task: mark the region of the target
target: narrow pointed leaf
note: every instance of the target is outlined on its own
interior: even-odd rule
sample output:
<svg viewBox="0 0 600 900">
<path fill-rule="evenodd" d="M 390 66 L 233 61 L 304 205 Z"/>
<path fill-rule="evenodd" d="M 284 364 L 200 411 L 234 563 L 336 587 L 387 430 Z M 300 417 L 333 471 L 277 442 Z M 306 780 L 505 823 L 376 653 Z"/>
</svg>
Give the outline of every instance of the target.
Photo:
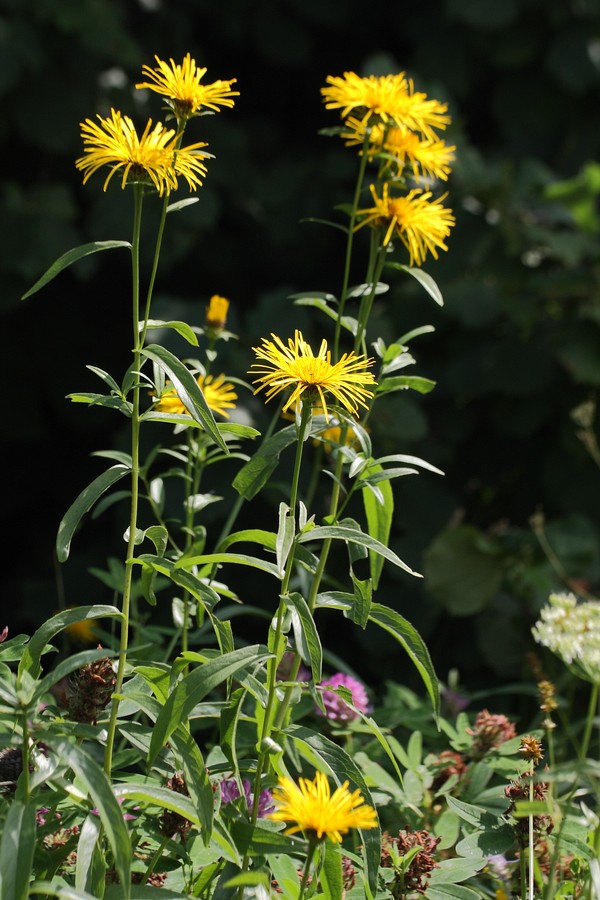
<svg viewBox="0 0 600 900">
<path fill-rule="evenodd" d="M 69 556 L 71 540 L 82 518 L 108 489 L 130 471 L 125 465 L 115 465 L 103 473 L 84 489 L 65 514 L 59 526 L 56 542 L 56 549 L 57 557 L 60 562 L 65 562 Z"/>
<path fill-rule="evenodd" d="M 287 607 L 293 610 L 292 624 L 296 647 L 303 660 L 310 668 L 315 682 L 319 682 L 322 677 L 322 647 L 317 628 L 307 603 L 299 592 L 292 592 L 281 597 Z"/>
<path fill-rule="evenodd" d="M 80 259 L 91 254 L 104 250 L 121 247 L 125 247 L 131 250 L 131 244 L 126 241 L 102 241 L 89 243 L 72 249 L 64 254 L 55 261 L 38 281 L 23 295 L 21 299 L 26 299 L 38 291 L 57 276 L 61 271 Z"/>
<path fill-rule="evenodd" d="M 440 704 L 439 684 L 427 646 L 416 629 L 407 620 L 394 610 L 380 604 L 374 603 L 371 609 L 370 620 L 384 629 L 399 641 L 416 667 L 424 683 L 433 705 L 435 717 L 439 716 Z"/>
<path fill-rule="evenodd" d="M 194 346 L 198 346 L 198 339 L 192 328 L 185 322 L 177 320 L 166 321 L 158 320 L 148 320 L 146 324 L 148 329 L 153 329 L 166 328 L 174 330 L 189 343 Z"/>
<path fill-rule="evenodd" d="M 306 533 L 299 536 L 298 540 L 302 543 L 315 540 L 337 539 L 355 543 L 374 551 L 400 568 L 417 577 L 422 577 L 419 573 L 415 572 L 392 551 L 382 543 L 369 535 L 357 529 L 341 525 L 335 526 L 318 526 Z"/>
<path fill-rule="evenodd" d="M 0 869 L 2 896 L 3 900 L 25 900 L 29 895 L 29 886 L 35 846 L 36 826 L 36 809 L 31 803 L 27 804 L 14 800 L 9 806 L 3 826 L 0 847 Z"/>
<path fill-rule="evenodd" d="M 254 645 L 211 659 L 192 671 L 178 683 L 164 705 L 153 729 L 148 760 L 151 763 L 180 722 L 186 721 L 194 706 L 201 701 L 217 686 L 244 667 L 257 664 L 268 656 L 267 649 Z"/>
<path fill-rule="evenodd" d="M 40 660 L 46 646 L 53 637 L 68 626 L 84 620 L 115 616 L 121 616 L 121 612 L 114 606 L 102 605 L 95 605 L 70 608 L 48 619 L 33 635 L 28 644 L 24 647 L 18 670 L 19 676 L 26 671 L 34 678 L 38 677 L 41 671 Z"/>
<path fill-rule="evenodd" d="M 371 536 L 383 544 L 388 546 L 394 511 L 394 497 L 392 488 L 389 481 L 384 481 L 379 486 L 382 502 L 378 499 L 372 491 L 368 489 L 362 491 L 363 502 L 365 510 L 368 531 Z M 383 568 L 384 558 L 370 549 L 369 554 L 370 572 L 373 583 L 373 589 L 377 589 Z M 370 466 L 364 474 L 372 474 L 382 471 L 381 465 L 375 464 Z"/>
<path fill-rule="evenodd" d="M 386 264 L 395 269 L 403 271 L 410 275 L 422 285 L 427 292 L 440 307 L 444 305 L 442 294 L 436 282 L 429 274 L 417 267 L 411 267 L 394 262 Z"/>
<path fill-rule="evenodd" d="M 181 361 L 166 349 L 156 344 L 151 344 L 142 350 L 142 353 L 154 362 L 166 372 L 176 391 L 179 398 L 189 413 L 210 435 L 218 446 L 227 454 L 229 453 L 227 446 L 217 426 L 212 413 L 194 376 Z"/>
</svg>

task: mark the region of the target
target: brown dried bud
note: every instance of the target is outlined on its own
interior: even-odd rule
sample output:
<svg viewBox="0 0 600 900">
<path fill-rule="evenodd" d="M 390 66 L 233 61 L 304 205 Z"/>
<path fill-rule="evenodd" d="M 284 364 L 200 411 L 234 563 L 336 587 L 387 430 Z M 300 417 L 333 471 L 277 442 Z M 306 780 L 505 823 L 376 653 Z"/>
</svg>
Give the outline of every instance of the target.
<svg viewBox="0 0 600 900">
<path fill-rule="evenodd" d="M 23 769 L 23 762 L 22 751 L 20 747 L 9 747 L 0 751 L 0 792 L 5 791 L 16 791 L 16 783 Z"/>
<path fill-rule="evenodd" d="M 425 893 L 431 872 L 438 864 L 434 859 L 433 855 L 441 838 L 434 838 L 425 830 L 412 832 L 407 824 L 405 831 L 399 831 L 398 837 L 392 837 L 385 831 L 382 837 L 382 847 L 381 866 L 386 867 L 395 867 L 391 849 L 401 858 L 417 846 L 421 848 L 412 859 L 405 871 L 399 871 L 391 886 L 393 898 L 401 898 L 412 892 Z"/>
<path fill-rule="evenodd" d="M 475 758 L 480 758 L 490 750 L 496 748 L 506 741 L 516 737 L 516 729 L 513 723 L 503 714 L 492 714 L 485 708 L 477 714 L 473 729 L 467 729 L 468 733 L 474 737 L 471 753 Z"/>
<path fill-rule="evenodd" d="M 163 834 L 169 837 L 173 837 L 178 834 L 184 842 L 185 836 L 190 829 L 192 824 L 189 820 L 175 812 L 169 810 L 165 810 L 160 817 L 159 824 L 160 829 Z M 167 788 L 182 795 L 189 796 L 189 794 L 185 780 L 181 774 L 175 773 L 167 782 Z"/>
<path fill-rule="evenodd" d="M 73 674 L 69 680 L 67 688 L 67 702 L 69 715 L 73 720 L 87 724 L 96 724 L 98 717 L 111 700 L 116 679 L 111 660 L 106 657 L 91 662 Z M 102 649 L 99 644 L 98 649 Z"/>
</svg>

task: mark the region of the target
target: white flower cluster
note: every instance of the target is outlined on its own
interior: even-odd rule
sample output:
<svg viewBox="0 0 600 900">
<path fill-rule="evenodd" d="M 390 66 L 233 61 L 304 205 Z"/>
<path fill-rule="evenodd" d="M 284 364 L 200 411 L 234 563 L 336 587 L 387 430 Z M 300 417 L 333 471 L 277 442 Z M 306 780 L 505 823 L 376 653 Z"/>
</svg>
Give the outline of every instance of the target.
<svg viewBox="0 0 600 900">
<path fill-rule="evenodd" d="M 590 601 L 579 603 L 572 593 L 550 594 L 549 605 L 541 610 L 540 617 L 531 631 L 535 640 L 556 654 L 579 676 L 594 683 L 600 683 L 600 601 Z"/>
</svg>

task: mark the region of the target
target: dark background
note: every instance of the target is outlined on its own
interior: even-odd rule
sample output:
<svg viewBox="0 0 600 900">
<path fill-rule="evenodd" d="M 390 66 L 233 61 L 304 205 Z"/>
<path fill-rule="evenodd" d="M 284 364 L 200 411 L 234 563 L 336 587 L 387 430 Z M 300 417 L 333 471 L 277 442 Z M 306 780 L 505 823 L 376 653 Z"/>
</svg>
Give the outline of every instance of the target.
<svg viewBox="0 0 600 900">
<path fill-rule="evenodd" d="M 419 89 L 448 102 L 454 123 L 445 138 L 458 146 L 448 202 L 458 218 L 445 255 L 424 265 L 442 289 L 446 305 L 440 310 L 411 279 L 393 276 L 386 302 L 377 307 L 372 335 L 390 340 L 421 324 L 433 324 L 436 331 L 414 342 L 415 372 L 438 381 L 431 395 L 396 394 L 381 403 L 372 427 L 380 453 L 413 452 L 444 469 L 445 478 L 427 474 L 396 482 L 396 517 L 390 546 L 426 577 L 423 584 L 387 568 L 377 599 L 400 610 L 425 636 L 442 679 L 455 667 L 468 687 L 489 689 L 528 677 L 529 629 L 550 590 L 562 585 L 529 527 L 532 513 L 544 512 L 549 538 L 567 573 L 593 590 L 600 575 L 598 524 L 599 472 L 577 436 L 570 411 L 593 396 L 600 381 L 597 196 L 600 189 L 600 5 L 594 0 L 435 0 L 420 4 L 360 3 L 356 0 L 232 0 L 227 5 L 196 0 L 129 2 L 105 0 L 0 0 L 1 185 L 0 310 L 5 384 L 0 418 L 3 483 L 2 617 L 13 634 L 37 627 L 61 603 L 111 602 L 110 592 L 87 570 L 121 554 L 122 523 L 114 510 L 86 523 L 59 574 L 52 558 L 56 528 L 64 510 L 105 465 L 91 451 L 126 446 L 126 428 L 116 414 L 65 401 L 69 391 L 100 389 L 86 364 L 99 366 L 119 377 L 129 362 L 128 254 L 114 251 L 83 260 L 25 303 L 19 298 L 58 255 L 86 241 L 130 238 L 131 196 L 114 182 L 105 195 L 100 174 L 83 187 L 73 162 L 81 152 L 79 121 L 115 106 L 140 121 L 160 117 L 160 104 L 131 89 L 155 54 L 180 61 L 187 51 L 208 70 L 206 80 L 238 78 L 236 108 L 191 123 L 189 140 L 207 140 L 214 155 L 200 202 L 169 221 L 153 316 L 201 323 L 211 293 L 231 298 L 230 327 L 241 339 L 226 346 L 224 363 L 243 378 L 254 344 L 272 331 L 286 337 L 297 326 L 319 341 L 329 325 L 292 304 L 288 294 L 302 290 L 339 291 L 343 250 L 340 232 L 301 221 L 308 217 L 333 218 L 335 204 L 349 201 L 357 164 L 353 153 L 318 130 L 338 124 L 337 114 L 324 109 L 319 93 L 328 74 L 407 72 Z M 326 642 L 371 683 L 413 676 L 396 646 L 378 633 L 346 631 L 335 618 Z M 252 524 L 273 529 L 280 493 L 275 481 L 252 509 Z M 263 581 L 245 582 L 240 591 L 246 602 L 269 606 Z M 233 463 L 215 486 L 230 500 Z M 266 423 L 261 404 L 248 402 L 260 428 Z"/>
</svg>

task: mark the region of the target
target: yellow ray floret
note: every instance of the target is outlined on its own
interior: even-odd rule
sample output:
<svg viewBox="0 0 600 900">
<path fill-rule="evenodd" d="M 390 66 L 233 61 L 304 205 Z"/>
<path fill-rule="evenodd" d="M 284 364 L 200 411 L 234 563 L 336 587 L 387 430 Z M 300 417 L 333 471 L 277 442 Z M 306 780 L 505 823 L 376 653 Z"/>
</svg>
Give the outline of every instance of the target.
<svg viewBox="0 0 600 900">
<path fill-rule="evenodd" d="M 390 121 L 396 125 L 422 132 L 428 139 L 436 140 L 435 129 L 445 129 L 451 120 L 447 113 L 447 104 L 434 99 L 428 99 L 426 94 L 414 91 L 413 82 L 402 73 L 394 75 L 362 77 L 353 72 L 345 72 L 343 76 L 326 76 L 327 85 L 320 89 L 327 109 L 340 109 L 342 118 L 345 118 L 355 111 L 359 114 L 362 122 L 375 121 L 386 123 Z"/>
<path fill-rule="evenodd" d="M 164 96 L 168 99 L 178 115 L 186 117 L 199 113 L 203 108 L 217 113 L 220 107 L 234 107 L 234 97 L 239 96 L 239 92 L 232 90 L 231 86 L 235 83 L 237 79 L 219 80 L 210 84 L 202 84 L 201 80 L 208 69 L 199 67 L 188 52 L 180 65 L 176 64 L 172 58 L 168 63 L 155 56 L 157 67 L 153 68 L 147 65 L 142 66 L 142 74 L 150 80 L 136 84 L 136 88 L 146 88 Z"/>
<path fill-rule="evenodd" d="M 356 117 L 348 117 L 345 123 L 346 129 L 340 134 L 347 146 L 358 145 L 364 146 L 367 137 L 367 152 L 369 157 L 384 153 L 394 158 L 400 170 L 406 167 L 410 168 L 415 179 L 428 178 L 446 180 L 451 171 L 451 165 L 456 147 L 448 145 L 441 140 L 422 139 L 417 133 L 402 126 L 375 124 L 371 126 Z"/>
<path fill-rule="evenodd" d="M 253 348 L 259 360 L 264 361 L 254 363 L 249 374 L 260 376 L 253 380 L 258 386 L 255 393 L 265 389 L 267 402 L 282 391 L 290 390 L 291 394 L 282 410 L 299 409 L 300 400 L 304 399 L 320 405 L 328 422 L 328 411 L 325 393 L 329 394 L 352 415 L 357 413 L 359 404 L 366 407 L 374 392 L 365 386 L 377 386 L 373 374 L 367 370 L 373 360 L 352 353 L 346 354 L 336 363 L 331 363 L 331 353 L 327 348 L 327 342 L 323 339 L 316 357 L 300 331 L 296 330 L 294 339 L 289 338 L 287 347 L 280 338 L 272 334 L 273 341 L 264 338 L 261 347 Z"/>
<path fill-rule="evenodd" d="M 341 843 L 343 837 L 351 828 L 368 829 L 378 826 L 376 811 L 365 802 L 359 790 L 350 792 L 347 780 L 331 794 L 329 782 L 323 772 L 317 772 L 313 781 L 301 777 L 298 784 L 286 777 L 280 777 L 278 786 L 273 793 L 273 800 L 278 808 L 267 815 L 271 819 L 293 824 L 286 829 L 286 834 L 291 834 L 301 831 L 318 840 L 328 837 L 335 843 Z"/>
<path fill-rule="evenodd" d="M 202 150 L 207 143 L 196 143 L 184 148 L 177 148 L 176 132 L 172 129 L 167 129 L 159 122 L 153 126 L 149 119 L 144 131 L 139 137 L 131 119 L 112 108 L 110 116 L 105 118 L 98 115 L 98 123 L 88 118 L 80 125 L 84 146 L 84 155 L 76 160 L 76 167 L 84 173 L 84 183 L 98 170 L 106 165 L 110 170 L 104 184 L 105 191 L 114 173 L 122 173 L 121 188 L 130 182 L 152 184 L 160 195 L 178 187 L 178 176 L 183 176 L 192 191 L 201 184 L 207 169 L 203 161 L 210 155 Z"/>
<path fill-rule="evenodd" d="M 394 236 L 398 237 L 410 252 L 410 266 L 421 266 L 429 251 L 437 260 L 439 249 L 447 250 L 445 240 L 455 222 L 453 212 L 442 205 L 445 195 L 433 201 L 431 193 L 415 189 L 405 195 L 394 197 L 389 194 L 389 186 L 386 182 L 383 186 L 382 195 L 378 195 L 375 186 L 371 185 L 371 191 L 374 203 L 373 207 L 357 210 L 357 216 L 360 220 L 357 229 L 366 224 L 384 230 L 383 245 L 387 246 Z"/>
</svg>

